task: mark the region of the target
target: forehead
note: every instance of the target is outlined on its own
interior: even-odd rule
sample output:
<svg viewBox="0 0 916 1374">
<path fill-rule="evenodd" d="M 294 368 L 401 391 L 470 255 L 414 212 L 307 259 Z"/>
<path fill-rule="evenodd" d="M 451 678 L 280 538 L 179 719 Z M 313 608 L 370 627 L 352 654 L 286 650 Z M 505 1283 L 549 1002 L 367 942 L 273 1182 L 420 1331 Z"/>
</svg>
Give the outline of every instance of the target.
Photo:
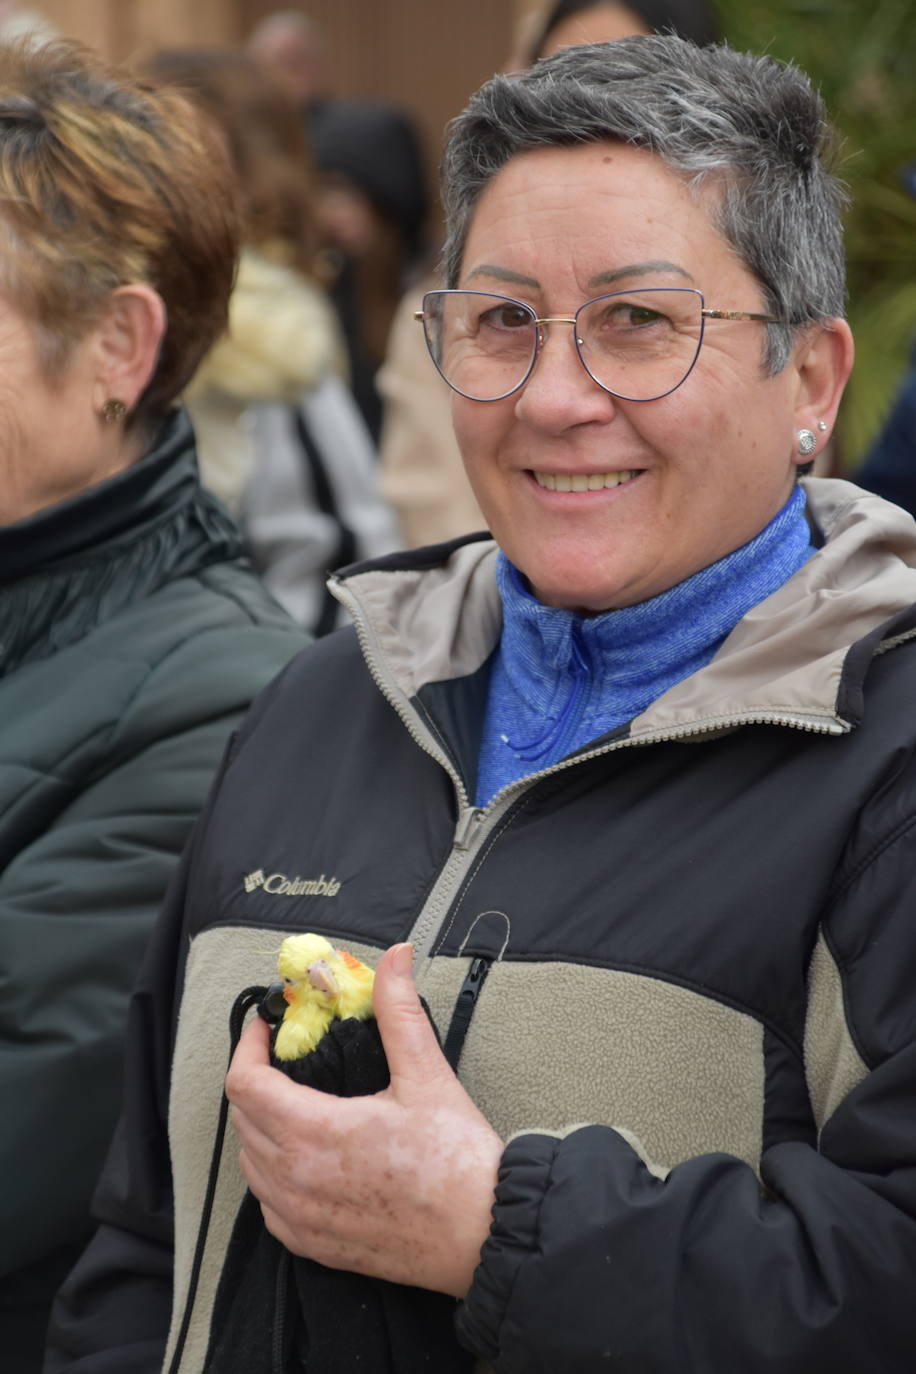
<svg viewBox="0 0 916 1374">
<path fill-rule="evenodd" d="M 570 15 L 556 24 L 551 30 L 539 56 L 546 57 L 565 47 L 590 43 L 614 41 L 629 36 L 650 33 L 650 29 L 638 15 L 623 4 L 608 3 L 591 6 Z"/>
<path fill-rule="evenodd" d="M 695 192 L 684 174 L 675 171 L 649 150 L 608 141 L 564 147 L 551 147 L 523 152 L 510 159 L 484 189 L 473 213 L 462 259 L 461 282 L 479 274 L 481 266 L 498 265 L 515 271 L 541 274 L 567 271 L 586 277 L 634 262 L 670 262 L 693 277 L 724 269 L 729 260 L 739 266 L 732 250 L 715 227 L 710 216 L 714 191 Z"/>
</svg>

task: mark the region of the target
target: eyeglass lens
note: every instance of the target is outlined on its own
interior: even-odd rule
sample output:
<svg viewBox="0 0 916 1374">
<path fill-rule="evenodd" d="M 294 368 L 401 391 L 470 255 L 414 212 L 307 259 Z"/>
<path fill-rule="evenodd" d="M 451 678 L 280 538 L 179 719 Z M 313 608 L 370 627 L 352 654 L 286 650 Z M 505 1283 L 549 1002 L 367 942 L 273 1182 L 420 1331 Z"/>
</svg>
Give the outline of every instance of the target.
<svg viewBox="0 0 916 1374">
<path fill-rule="evenodd" d="M 574 332 L 576 348 L 586 370 L 599 385 L 625 400 L 657 400 L 680 385 L 689 373 L 697 357 L 703 333 L 702 296 L 692 288 L 649 288 L 610 294 L 592 300 L 578 310 Z M 522 303 L 500 295 L 469 291 L 431 292 L 424 299 L 424 326 L 429 351 L 438 370 L 452 388 L 472 400 L 496 400 L 511 394 L 525 382 L 534 364 L 538 343 L 535 311 Z"/>
</svg>

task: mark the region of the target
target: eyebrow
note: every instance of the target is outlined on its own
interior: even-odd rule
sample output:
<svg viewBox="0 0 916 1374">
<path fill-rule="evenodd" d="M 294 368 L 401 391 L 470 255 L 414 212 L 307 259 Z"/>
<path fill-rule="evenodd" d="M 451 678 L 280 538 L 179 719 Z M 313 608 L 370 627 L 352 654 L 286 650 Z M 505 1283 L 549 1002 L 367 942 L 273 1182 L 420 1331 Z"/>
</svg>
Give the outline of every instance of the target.
<svg viewBox="0 0 916 1374">
<path fill-rule="evenodd" d="M 591 278 L 587 284 L 590 289 L 613 284 L 622 279 L 637 276 L 643 276 L 666 272 L 672 272 L 689 280 L 693 280 L 691 274 L 676 264 L 662 260 L 656 260 L 629 265 L 599 274 Z"/>
<path fill-rule="evenodd" d="M 468 280 L 481 276 L 492 277 L 497 280 L 512 284 L 528 286 L 535 289 L 540 289 L 540 283 L 534 279 L 501 267 L 482 263 L 469 274 Z"/>
<path fill-rule="evenodd" d="M 663 260 L 654 260 L 628 265 L 601 273 L 591 278 L 587 284 L 590 289 L 613 284 L 623 279 L 666 272 L 672 272 L 689 280 L 693 280 L 691 274 L 676 264 Z M 480 264 L 469 274 L 468 281 L 480 276 L 486 276 L 505 283 L 525 286 L 535 289 L 540 289 L 541 284 L 535 279 L 495 265 Z"/>
</svg>

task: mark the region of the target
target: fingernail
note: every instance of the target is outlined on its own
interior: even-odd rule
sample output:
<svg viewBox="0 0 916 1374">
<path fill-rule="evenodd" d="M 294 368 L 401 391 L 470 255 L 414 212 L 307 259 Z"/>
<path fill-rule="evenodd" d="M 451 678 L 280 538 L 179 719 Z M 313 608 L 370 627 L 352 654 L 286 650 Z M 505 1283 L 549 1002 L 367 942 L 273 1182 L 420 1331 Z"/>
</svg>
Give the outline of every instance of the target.
<svg viewBox="0 0 916 1374">
<path fill-rule="evenodd" d="M 394 947 L 394 953 L 392 957 L 392 971 L 397 977 L 408 978 L 412 975 L 413 955 L 413 947 L 411 943 L 403 943 Z"/>
</svg>

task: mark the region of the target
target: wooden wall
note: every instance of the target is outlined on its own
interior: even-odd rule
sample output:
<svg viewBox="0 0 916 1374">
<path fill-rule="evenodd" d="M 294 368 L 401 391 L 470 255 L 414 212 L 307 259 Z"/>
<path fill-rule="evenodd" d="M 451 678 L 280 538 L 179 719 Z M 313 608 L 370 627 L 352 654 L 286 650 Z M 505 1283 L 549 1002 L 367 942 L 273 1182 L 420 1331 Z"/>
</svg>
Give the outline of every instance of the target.
<svg viewBox="0 0 916 1374">
<path fill-rule="evenodd" d="M 340 94 L 394 100 L 413 112 L 423 138 L 432 186 L 443 128 L 481 82 L 505 64 L 516 22 L 535 0 L 309 0 L 308 4 L 291 0 L 34 0 L 34 5 L 65 34 L 81 39 L 120 61 L 141 50 L 167 45 L 241 43 L 259 19 L 276 9 L 298 9 L 309 14 L 326 30 L 332 44 L 337 89 Z"/>
</svg>

